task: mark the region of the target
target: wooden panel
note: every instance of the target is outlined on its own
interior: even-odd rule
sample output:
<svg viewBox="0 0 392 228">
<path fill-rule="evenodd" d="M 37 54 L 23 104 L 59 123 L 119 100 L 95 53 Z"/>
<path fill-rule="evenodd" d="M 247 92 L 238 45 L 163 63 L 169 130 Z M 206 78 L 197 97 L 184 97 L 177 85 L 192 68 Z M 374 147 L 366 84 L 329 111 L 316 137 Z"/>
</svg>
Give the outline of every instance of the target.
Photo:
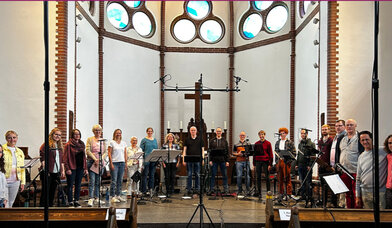
<svg viewBox="0 0 392 228">
<path fill-rule="evenodd" d="M 105 221 L 107 210 L 109 208 L 57 208 L 49 210 L 49 220 L 52 221 Z M 5 208 L 0 211 L 0 221 L 44 221 L 44 212 L 43 208 Z M 126 220 L 130 219 L 129 218 L 129 209 L 127 209 Z"/>
<path fill-rule="evenodd" d="M 325 210 L 321 208 L 303 208 L 299 210 L 299 216 L 300 222 L 316 222 L 314 223 L 321 222 L 374 222 L 374 213 L 372 210 L 364 209 L 331 209 Z M 384 210 L 380 212 L 380 221 L 390 223 L 392 222 L 392 210 Z M 274 215 L 275 221 L 280 221 L 279 213 L 279 209 L 274 209 Z"/>
</svg>

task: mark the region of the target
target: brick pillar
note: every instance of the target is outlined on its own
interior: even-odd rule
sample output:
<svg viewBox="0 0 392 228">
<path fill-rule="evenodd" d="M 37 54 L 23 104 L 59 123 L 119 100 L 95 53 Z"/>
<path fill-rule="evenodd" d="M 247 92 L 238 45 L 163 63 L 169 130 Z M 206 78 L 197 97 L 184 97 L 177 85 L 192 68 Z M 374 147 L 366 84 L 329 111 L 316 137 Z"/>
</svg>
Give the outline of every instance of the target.
<svg viewBox="0 0 392 228">
<path fill-rule="evenodd" d="M 62 139 L 64 143 L 67 138 L 67 52 L 68 20 L 68 2 L 64 1 L 65 2 L 58 2 L 56 6 L 56 27 L 57 33 L 56 37 L 55 60 L 56 65 L 55 76 L 55 125 L 61 130 L 63 135 Z"/>
<path fill-rule="evenodd" d="M 327 122 L 330 126 L 334 126 L 335 123 L 338 119 L 338 94 L 337 90 L 339 89 L 338 82 L 338 70 L 339 62 L 338 51 L 339 47 L 338 43 L 339 35 L 339 12 L 338 8 L 339 4 L 338 2 L 328 2 L 328 53 L 327 60 L 328 58 L 327 73 Z M 331 134 L 336 134 L 334 127 L 331 127 Z"/>
<path fill-rule="evenodd" d="M 161 30 L 160 51 L 160 77 L 163 77 L 165 74 L 165 54 L 166 50 L 165 43 L 165 3 L 163 0 L 161 3 Z M 164 136 L 165 132 L 164 125 L 165 114 L 164 110 L 165 100 L 165 94 L 162 90 L 163 86 L 163 82 L 160 82 L 160 138 L 162 145 L 164 141 Z"/>
<path fill-rule="evenodd" d="M 98 81 L 98 93 L 99 97 L 98 104 L 98 117 L 99 123 L 103 128 L 103 53 L 104 55 L 103 48 L 103 34 L 105 30 L 104 27 L 104 20 L 105 10 L 104 6 L 105 2 L 101 1 L 99 3 L 99 18 L 98 39 L 98 54 L 99 58 Z"/>
</svg>

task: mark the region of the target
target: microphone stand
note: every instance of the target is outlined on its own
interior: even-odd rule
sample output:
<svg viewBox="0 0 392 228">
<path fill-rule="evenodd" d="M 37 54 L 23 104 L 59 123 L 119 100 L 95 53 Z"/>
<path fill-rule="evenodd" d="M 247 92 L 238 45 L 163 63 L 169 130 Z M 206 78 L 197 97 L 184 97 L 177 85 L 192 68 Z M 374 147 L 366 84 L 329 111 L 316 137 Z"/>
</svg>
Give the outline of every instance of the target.
<svg viewBox="0 0 392 228">
<path fill-rule="evenodd" d="M 98 206 L 100 209 L 101 205 L 101 193 L 102 177 L 102 170 L 103 166 L 102 153 L 102 143 L 106 141 L 106 139 L 100 139 L 98 140 L 100 144 L 99 159 L 98 175 L 99 181 L 98 180 L 99 184 L 98 183 L 99 187 L 98 192 L 99 193 L 98 200 Z"/>
<path fill-rule="evenodd" d="M 309 176 L 312 172 L 314 166 L 317 162 L 317 158 L 318 160 L 322 153 L 322 151 L 318 151 L 318 155 L 317 153 L 316 158 L 313 162 L 305 177 L 300 186 L 299 189 L 300 190 L 304 185 L 306 183 Z M 313 199 L 312 200 L 312 195 L 309 195 L 309 189 L 305 189 L 305 198 L 306 202 L 305 206 L 306 208 L 309 201 L 310 199 L 311 203 L 311 208 L 314 204 Z M 311 180 L 310 178 L 310 182 L 308 187 L 307 185 L 307 188 L 310 188 Z"/>
</svg>

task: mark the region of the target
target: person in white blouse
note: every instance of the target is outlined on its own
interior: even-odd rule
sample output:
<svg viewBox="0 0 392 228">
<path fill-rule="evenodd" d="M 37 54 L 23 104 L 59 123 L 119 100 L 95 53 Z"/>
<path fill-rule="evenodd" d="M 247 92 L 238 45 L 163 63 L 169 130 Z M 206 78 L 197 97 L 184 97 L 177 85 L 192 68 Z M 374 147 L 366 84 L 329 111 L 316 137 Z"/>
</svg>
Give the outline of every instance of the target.
<svg viewBox="0 0 392 228">
<path fill-rule="evenodd" d="M 132 177 L 138 170 L 139 174 L 139 178 L 141 175 L 143 164 L 143 158 L 142 154 L 143 152 L 141 148 L 137 146 L 138 141 L 137 137 L 133 136 L 130 141 L 131 145 L 127 149 L 127 195 L 131 195 L 134 191 L 137 194 L 139 194 L 139 187 L 140 179 L 139 181 L 135 181 Z M 137 158 L 138 154 L 140 156 Z"/>
<path fill-rule="evenodd" d="M 110 165 L 111 176 L 111 180 L 110 195 L 112 198 L 112 203 L 123 202 L 127 200 L 121 196 L 121 191 L 123 179 L 124 171 L 126 169 L 127 157 L 126 147 L 127 148 L 126 142 L 122 141 L 122 132 L 120 129 L 116 129 L 113 134 L 113 140 L 110 141 L 108 149 L 108 153 Z"/>
</svg>

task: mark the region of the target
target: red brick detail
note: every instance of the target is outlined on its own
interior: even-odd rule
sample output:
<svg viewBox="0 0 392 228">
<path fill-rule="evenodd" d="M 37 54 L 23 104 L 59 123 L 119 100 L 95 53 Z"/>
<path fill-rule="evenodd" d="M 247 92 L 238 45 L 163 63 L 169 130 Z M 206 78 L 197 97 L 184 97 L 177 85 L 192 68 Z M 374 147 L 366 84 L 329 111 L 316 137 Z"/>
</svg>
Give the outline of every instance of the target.
<svg viewBox="0 0 392 228">
<path fill-rule="evenodd" d="M 339 37 L 339 12 L 338 7 L 340 3 L 332 1 L 328 3 L 328 50 L 327 57 L 328 61 L 327 68 L 327 122 L 330 126 L 334 126 L 335 123 L 338 119 L 338 100 L 338 92 L 339 87 L 338 83 L 339 73 L 338 69 L 339 63 L 338 51 L 339 47 L 338 41 Z M 331 134 L 336 134 L 333 127 L 331 129 Z"/>
<path fill-rule="evenodd" d="M 236 47 L 235 48 L 235 52 L 237 52 L 255 48 L 268 45 L 271 44 L 283 41 L 288 40 L 291 38 L 291 34 L 289 33 L 287 34 L 286 34 L 263 40 L 262 40 L 244 45 Z"/>
<path fill-rule="evenodd" d="M 290 136 L 290 140 L 294 141 L 295 117 L 295 77 L 296 51 L 296 31 L 295 27 L 296 23 L 295 16 L 296 16 L 295 11 L 296 7 L 295 6 L 296 2 L 291 2 L 290 12 L 291 18 L 290 17 L 291 25 L 290 36 L 291 46 L 291 53 L 290 58 L 291 56 L 290 65 L 290 117 L 289 121 L 290 127 L 289 126 Z"/>
<path fill-rule="evenodd" d="M 123 35 L 118 34 L 111 32 L 105 31 L 101 34 L 105 37 L 106 37 L 117 40 L 132 44 L 157 51 L 160 50 L 160 46 L 139 40 L 128 37 Z"/>
<path fill-rule="evenodd" d="M 99 66 L 98 73 L 98 112 L 98 117 L 99 123 L 103 128 L 103 35 L 105 31 L 104 28 L 104 16 L 105 12 L 104 3 L 105 2 L 101 1 L 99 3 L 99 17 L 98 38 L 98 52 L 99 60 L 98 58 L 99 63 L 98 68 Z"/>
<path fill-rule="evenodd" d="M 67 137 L 67 97 L 67 53 L 68 19 L 68 2 L 64 1 L 57 3 L 56 8 L 56 27 L 57 33 L 56 37 L 55 58 L 56 67 L 55 68 L 55 107 L 54 112 L 55 124 L 62 132 L 63 136 L 62 141 L 66 143 Z"/>
</svg>

